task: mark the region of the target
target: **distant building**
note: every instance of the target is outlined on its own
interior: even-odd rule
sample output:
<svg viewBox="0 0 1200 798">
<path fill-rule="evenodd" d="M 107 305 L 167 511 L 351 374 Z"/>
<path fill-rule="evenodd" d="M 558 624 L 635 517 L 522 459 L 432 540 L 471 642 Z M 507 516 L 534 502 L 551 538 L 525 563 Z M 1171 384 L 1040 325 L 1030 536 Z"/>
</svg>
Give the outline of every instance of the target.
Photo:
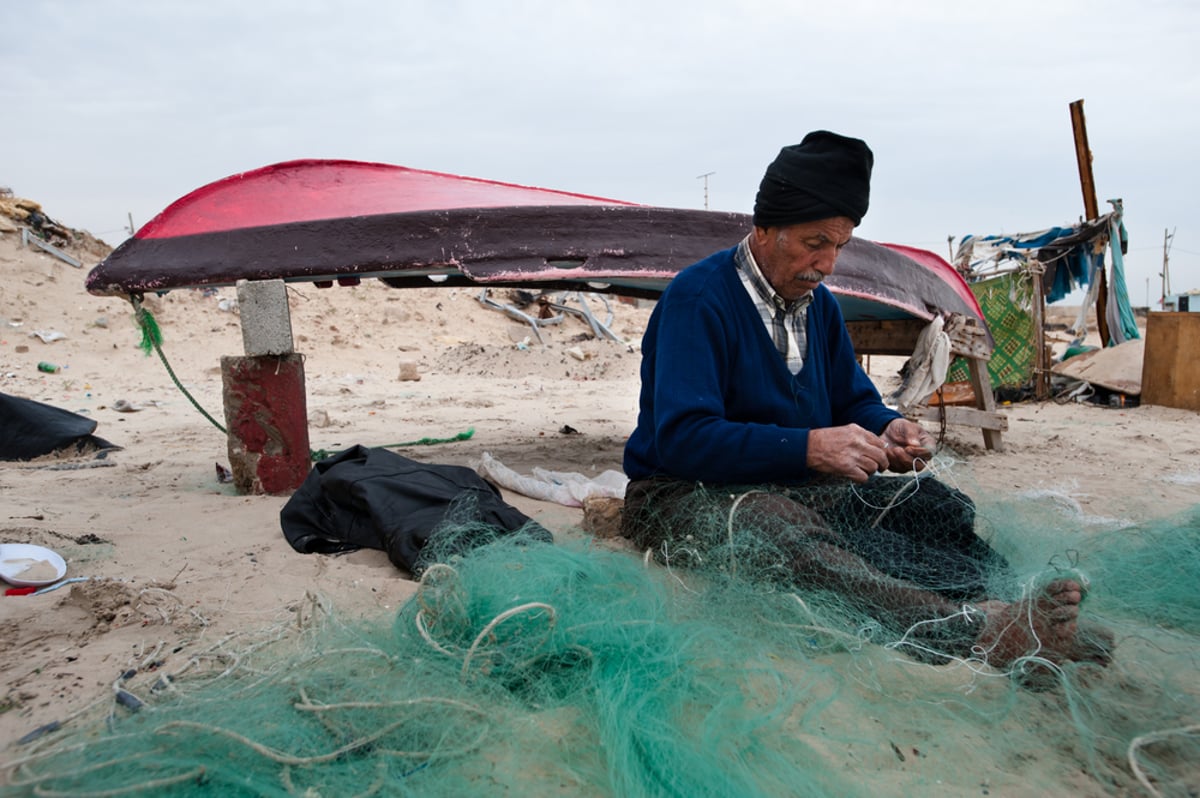
<svg viewBox="0 0 1200 798">
<path fill-rule="evenodd" d="M 1163 298 L 1163 311 L 1177 312 L 1200 312 L 1200 289 L 1186 292 L 1168 295 Z"/>
</svg>

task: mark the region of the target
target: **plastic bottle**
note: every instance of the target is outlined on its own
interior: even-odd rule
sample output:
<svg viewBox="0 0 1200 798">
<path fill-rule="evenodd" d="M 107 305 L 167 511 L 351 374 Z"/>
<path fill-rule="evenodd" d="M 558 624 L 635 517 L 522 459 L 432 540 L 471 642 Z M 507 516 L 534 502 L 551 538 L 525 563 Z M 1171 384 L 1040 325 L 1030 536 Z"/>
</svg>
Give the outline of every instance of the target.
<svg viewBox="0 0 1200 798">
<path fill-rule="evenodd" d="M 59 365 L 43 361 L 37 364 L 37 370 L 47 373 L 56 373 L 62 369 Z"/>
</svg>

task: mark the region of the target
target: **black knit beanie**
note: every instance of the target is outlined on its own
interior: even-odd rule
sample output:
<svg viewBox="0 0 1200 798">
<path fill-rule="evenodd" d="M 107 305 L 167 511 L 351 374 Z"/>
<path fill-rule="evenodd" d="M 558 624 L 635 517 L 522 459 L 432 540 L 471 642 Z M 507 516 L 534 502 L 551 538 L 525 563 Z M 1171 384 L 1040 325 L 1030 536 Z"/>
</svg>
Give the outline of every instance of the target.
<svg viewBox="0 0 1200 798">
<path fill-rule="evenodd" d="M 873 154 L 864 141 L 825 131 L 814 131 L 805 136 L 800 144 L 784 147 L 768 168 L 760 184 L 754 208 L 753 223 L 759 227 L 776 227 L 842 216 L 850 218 L 857 227 L 868 209 L 871 170 L 873 166 Z"/>
</svg>

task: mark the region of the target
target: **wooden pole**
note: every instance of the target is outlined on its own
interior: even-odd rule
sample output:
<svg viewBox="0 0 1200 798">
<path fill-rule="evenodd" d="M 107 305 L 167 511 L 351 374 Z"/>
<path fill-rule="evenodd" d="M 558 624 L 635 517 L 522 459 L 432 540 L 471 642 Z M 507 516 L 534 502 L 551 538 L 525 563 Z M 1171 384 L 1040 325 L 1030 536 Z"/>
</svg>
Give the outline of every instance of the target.
<svg viewBox="0 0 1200 798">
<path fill-rule="evenodd" d="M 1049 397 L 1049 385 L 1048 376 L 1049 366 L 1046 354 L 1045 321 L 1045 299 L 1043 287 L 1044 265 L 1035 259 L 1030 265 L 1029 274 L 1032 281 L 1033 296 L 1032 301 L 1035 352 L 1034 363 L 1034 391 L 1036 400 L 1043 401 Z"/>
<path fill-rule="evenodd" d="M 1088 144 L 1082 99 L 1070 103 L 1070 109 L 1077 159 L 1085 210 L 1085 220 L 1090 221 L 1098 218 L 1099 214 L 1092 169 L 1092 155 Z M 1097 324 L 1102 347 L 1107 346 L 1109 341 L 1109 330 L 1106 316 L 1107 308 L 1107 285 L 1106 270 L 1102 265 L 1097 274 L 1098 285 L 1096 307 Z"/>
<path fill-rule="evenodd" d="M 1085 219 L 1089 221 L 1098 218 L 1099 214 L 1092 169 L 1092 157 L 1087 138 L 1086 125 L 1083 109 L 1083 99 L 1071 103 L 1070 108 L 1077 160 L 1085 211 Z"/>
</svg>

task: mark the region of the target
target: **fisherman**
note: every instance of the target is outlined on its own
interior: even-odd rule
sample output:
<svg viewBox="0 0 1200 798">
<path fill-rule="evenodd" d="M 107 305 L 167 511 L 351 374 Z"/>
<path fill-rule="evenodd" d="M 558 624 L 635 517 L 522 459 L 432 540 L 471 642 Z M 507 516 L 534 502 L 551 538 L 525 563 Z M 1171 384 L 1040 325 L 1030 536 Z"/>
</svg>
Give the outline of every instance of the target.
<svg viewBox="0 0 1200 798">
<path fill-rule="evenodd" d="M 977 656 L 1002 669 L 1025 655 L 1054 661 L 1103 658 L 1078 646 L 1078 615 L 1085 590 L 1079 579 L 1057 578 L 1042 586 L 1035 596 L 1015 602 L 996 600 L 989 591 L 1010 566 L 974 532 L 974 505 L 968 497 L 921 471 L 931 462 L 936 443 L 926 429 L 889 408 L 858 363 L 838 303 L 823 284 L 868 208 L 873 155 L 866 142 L 827 131 L 814 131 L 796 145 L 784 147 L 767 169 L 756 196 L 752 231 L 734 247 L 711 255 L 677 274 L 657 302 L 644 335 L 639 418 L 623 457 L 628 484 L 622 531 L 665 564 L 692 564 L 725 555 L 732 567 L 806 588 L 833 591 L 857 610 L 916 642 L 916 648 L 952 656 Z M 734 530 L 751 530 L 752 540 L 735 539 Z M 885 470 L 913 477 L 880 476 Z"/>
</svg>

